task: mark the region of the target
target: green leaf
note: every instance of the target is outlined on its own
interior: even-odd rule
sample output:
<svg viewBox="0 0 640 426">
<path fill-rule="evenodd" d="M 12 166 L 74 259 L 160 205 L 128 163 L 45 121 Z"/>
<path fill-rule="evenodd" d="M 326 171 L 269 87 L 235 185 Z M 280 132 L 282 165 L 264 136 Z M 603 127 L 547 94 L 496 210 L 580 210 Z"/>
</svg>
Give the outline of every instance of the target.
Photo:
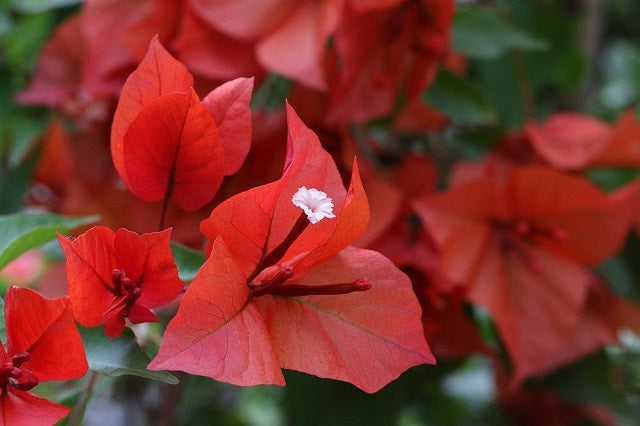
<svg viewBox="0 0 640 426">
<path fill-rule="evenodd" d="M 89 224 L 98 220 L 98 216 L 69 217 L 51 214 L 41 215 L 27 214 L 22 213 L 0 216 L 0 270 L 11 261 L 25 252 L 55 238 L 57 232 L 65 233 L 79 226 Z"/>
<path fill-rule="evenodd" d="M 0 169 L 0 215 L 5 214 L 19 212 L 23 207 L 25 194 L 30 183 L 32 181 L 33 171 L 35 167 L 37 156 L 32 154 L 28 159 L 17 167 L 12 169 L 4 170 Z M 4 142 L 0 134 L 0 150 Z"/>
<path fill-rule="evenodd" d="M 192 281 L 198 271 L 204 262 L 205 258 L 203 253 L 172 241 L 171 244 L 171 248 L 178 270 L 180 279 L 186 282 Z"/>
<path fill-rule="evenodd" d="M 124 375 L 133 375 L 165 382 L 171 384 L 177 384 L 179 379 L 165 371 L 150 371 L 146 369 L 151 360 L 139 347 L 132 331 L 127 327 L 120 336 L 114 339 L 107 337 L 104 333 L 104 327 L 89 328 L 79 327 L 85 349 L 90 370 L 95 371 L 113 377 Z"/>
<path fill-rule="evenodd" d="M 0 10 L 0 37 L 8 33 L 12 28 L 14 24 L 13 20 L 11 16 L 8 12 L 4 10 Z"/>
<path fill-rule="evenodd" d="M 473 84 L 469 81 L 447 70 L 441 70 L 438 74 L 432 86 L 423 95 L 425 101 L 434 107 L 447 115 L 455 122 L 465 124 L 488 124 L 493 123 L 496 119 L 496 115 L 491 105 L 487 100 L 483 93 Z"/>
<path fill-rule="evenodd" d="M 3 58 L 16 77 L 21 76 L 26 76 L 30 70 L 34 69 L 37 62 L 38 53 L 46 40 L 47 40 L 55 23 L 55 15 L 48 13 L 39 13 L 37 14 L 22 15 L 19 20 L 16 20 L 11 30 L 3 38 L 3 46 L 2 54 Z"/>
<path fill-rule="evenodd" d="M 614 292 L 623 297 L 634 300 L 638 300 L 640 290 L 637 285 L 637 281 L 632 269 L 627 264 L 625 260 L 622 256 L 614 256 L 603 263 L 596 268 L 596 272 L 603 278 Z"/>
<path fill-rule="evenodd" d="M 13 7 L 18 11 L 22 13 L 34 13 L 51 10 L 56 8 L 67 7 L 75 6 L 80 4 L 82 0 L 13 0 Z"/>
<path fill-rule="evenodd" d="M 590 355 L 563 368 L 546 377 L 538 384 L 544 389 L 550 389 L 554 391 L 560 396 L 576 403 L 583 404 L 597 404 L 608 408 L 621 417 L 637 418 L 637 409 L 629 404 L 625 399 L 624 387 L 611 381 L 612 374 L 617 370 L 615 362 L 603 349 L 594 354 Z"/>
<path fill-rule="evenodd" d="M 10 168 L 14 168 L 24 162 L 30 152 L 34 149 L 39 137 L 45 132 L 48 122 L 49 113 L 46 109 L 40 108 L 15 108 L 12 113 L 12 117 L 8 125 L 9 141 L 11 146 L 8 163 Z"/>
<path fill-rule="evenodd" d="M 284 77 L 274 73 L 269 73 L 263 82 L 254 93 L 252 97 L 251 106 L 252 110 L 263 109 L 267 111 L 272 111 L 280 108 L 284 105 L 285 99 L 289 96 L 292 86 L 292 81 L 287 79 Z"/>
<path fill-rule="evenodd" d="M 527 51 L 539 51 L 547 48 L 547 43 L 543 40 L 534 37 L 509 25 L 495 10 L 483 7 L 458 8 L 454 21 L 452 41 L 454 49 L 472 58 L 483 59 L 494 59 L 510 50 L 515 48 Z"/>
<path fill-rule="evenodd" d="M 639 171 L 632 168 L 607 168 L 603 167 L 601 168 L 593 168 L 586 171 L 586 176 L 600 187 L 606 191 L 611 191 L 619 188 L 629 183 L 638 177 Z"/>
</svg>

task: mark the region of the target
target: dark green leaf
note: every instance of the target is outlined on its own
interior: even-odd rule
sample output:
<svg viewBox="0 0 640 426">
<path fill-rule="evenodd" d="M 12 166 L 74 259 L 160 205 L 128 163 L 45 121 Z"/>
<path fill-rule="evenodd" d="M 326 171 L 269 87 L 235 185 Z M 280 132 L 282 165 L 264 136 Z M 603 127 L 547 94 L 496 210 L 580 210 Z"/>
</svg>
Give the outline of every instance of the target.
<svg viewBox="0 0 640 426">
<path fill-rule="evenodd" d="M 251 104 L 252 109 L 263 109 L 267 111 L 272 111 L 283 107 L 285 100 L 289 95 L 292 85 L 291 81 L 275 73 L 269 73 L 264 81 L 253 94 Z"/>
<path fill-rule="evenodd" d="M 543 50 L 547 47 L 547 43 L 511 26 L 493 9 L 482 7 L 465 7 L 457 10 L 453 26 L 453 43 L 454 49 L 472 58 L 485 59 L 493 59 L 515 48 L 528 51 L 535 50 Z"/>
<path fill-rule="evenodd" d="M 619 188 L 629 183 L 633 180 L 638 177 L 639 173 L 636 169 L 614 168 L 594 168 L 588 170 L 586 173 L 587 177 L 603 189 L 607 191 L 611 191 Z"/>
<path fill-rule="evenodd" d="M 205 258 L 203 253 L 187 247 L 181 244 L 171 241 L 171 248 L 178 270 L 180 279 L 186 282 L 192 281 L 195 275 L 205 261 Z"/>
<path fill-rule="evenodd" d="M 21 210 L 24 204 L 24 195 L 32 179 L 33 171 L 35 167 L 37 156 L 32 154 L 28 159 L 17 167 L 12 169 L 3 170 L 0 166 L 0 214 L 5 214 L 17 212 Z M 4 141 L 0 136 L 0 150 L 2 148 Z"/>
<path fill-rule="evenodd" d="M 14 168 L 24 162 L 27 156 L 33 149 L 35 144 L 38 140 L 38 137 L 44 133 L 48 122 L 49 113 L 45 109 L 35 108 L 15 108 L 12 114 L 12 118 L 7 124 L 10 146 L 11 144 L 8 164 L 10 168 Z"/>
<path fill-rule="evenodd" d="M 426 102 L 447 115 L 455 122 L 465 124 L 488 124 L 494 122 L 496 118 L 495 112 L 481 91 L 473 84 L 469 81 L 447 70 L 441 70 L 438 74 L 433 84 L 423 95 Z"/>
<path fill-rule="evenodd" d="M 599 275 L 604 278 L 609 285 L 615 292 L 623 297 L 632 299 L 635 297 L 637 301 L 639 295 L 640 289 L 637 288 L 637 282 L 632 270 L 626 263 L 623 257 L 619 256 L 615 256 L 598 266 L 596 270 Z"/>
<path fill-rule="evenodd" d="M 50 214 L 42 215 L 26 214 L 16 214 L 0 216 L 0 269 L 23 253 L 42 244 L 55 238 L 57 232 L 65 233 L 79 226 L 89 224 L 98 220 L 98 216 L 69 217 Z"/>
<path fill-rule="evenodd" d="M 625 401 L 623 389 L 612 382 L 611 375 L 615 368 L 609 356 L 603 351 L 599 351 L 558 371 L 542 380 L 541 384 L 545 388 L 553 388 L 562 398 L 581 404 L 597 404 L 607 407 L 619 415 L 626 417 L 633 414 L 633 409 Z"/>
<path fill-rule="evenodd" d="M 146 369 L 150 359 L 139 347 L 132 331 L 127 328 L 119 337 L 112 339 L 105 335 L 103 327 L 90 328 L 80 327 L 80 331 L 85 347 L 89 369 L 113 377 L 124 375 L 134 375 L 150 379 L 162 381 L 171 384 L 177 384 L 179 379 L 165 371 L 150 371 Z"/>
</svg>

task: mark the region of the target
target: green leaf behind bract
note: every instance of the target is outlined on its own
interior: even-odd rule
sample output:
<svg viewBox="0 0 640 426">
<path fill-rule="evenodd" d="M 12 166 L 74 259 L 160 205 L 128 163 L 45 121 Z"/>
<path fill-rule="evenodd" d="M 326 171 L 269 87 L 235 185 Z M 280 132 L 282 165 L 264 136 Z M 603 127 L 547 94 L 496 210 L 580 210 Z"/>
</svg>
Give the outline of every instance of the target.
<svg viewBox="0 0 640 426">
<path fill-rule="evenodd" d="M 27 160 L 28 155 L 34 150 L 39 138 L 45 132 L 50 113 L 46 109 L 38 108 L 17 107 L 13 109 L 10 120 L 5 123 L 5 127 L 9 136 L 8 140 L 10 145 L 8 163 L 10 168 L 15 168 Z"/>
<path fill-rule="evenodd" d="M 114 339 L 107 337 L 104 333 L 104 327 L 91 328 L 79 327 L 83 342 L 84 342 L 89 369 L 113 377 L 124 375 L 134 375 L 171 384 L 177 384 L 179 379 L 165 371 L 150 371 L 146 369 L 150 361 L 149 357 L 139 347 L 132 331 L 127 329 L 118 337 Z"/>
<path fill-rule="evenodd" d="M 0 216 L 0 269 L 25 252 L 49 241 L 56 238 L 56 232 L 65 233 L 79 226 L 89 224 L 98 220 L 98 216 L 69 217 L 51 214 L 39 215 L 20 213 L 15 214 Z"/>
<path fill-rule="evenodd" d="M 514 48 L 529 51 L 536 51 L 545 50 L 548 46 L 546 42 L 511 26 L 505 20 L 497 11 L 484 7 L 459 8 L 456 14 L 453 26 L 453 48 L 471 58 L 482 59 L 494 59 Z"/>
<path fill-rule="evenodd" d="M 474 84 L 450 71 L 445 70 L 441 70 L 438 74 L 432 86 L 423 95 L 424 100 L 431 105 L 451 118 L 454 122 L 466 124 L 488 124 L 494 122 L 496 119 L 495 111 L 484 95 Z"/>
<path fill-rule="evenodd" d="M 24 196 L 31 181 L 37 158 L 37 155 L 30 155 L 27 160 L 17 167 L 12 169 L 0 170 L 0 215 L 18 212 L 23 208 L 24 201 Z M 3 150 L 3 144 L 9 142 L 0 138 L 0 150 Z M 2 73 L 0 73 L 0 78 L 2 78 Z M 0 128 L 1 133 L 3 128 Z"/>
<path fill-rule="evenodd" d="M 82 0 L 13 0 L 13 6 L 18 12 L 29 14 L 52 10 L 58 8 L 75 6 L 80 4 Z"/>
<path fill-rule="evenodd" d="M 180 279 L 186 282 L 192 281 L 198 271 L 204 262 L 205 258 L 204 254 L 200 251 L 195 250 L 173 241 L 171 243 L 171 248 L 178 270 Z"/>
<path fill-rule="evenodd" d="M 625 399 L 624 391 L 621 387 L 615 386 L 611 379 L 612 374 L 617 368 L 615 360 L 606 352 L 601 350 L 546 377 L 540 382 L 543 388 L 554 390 L 559 396 L 580 404 L 596 404 L 606 407 L 621 417 L 637 418 L 637 412 Z"/>
</svg>

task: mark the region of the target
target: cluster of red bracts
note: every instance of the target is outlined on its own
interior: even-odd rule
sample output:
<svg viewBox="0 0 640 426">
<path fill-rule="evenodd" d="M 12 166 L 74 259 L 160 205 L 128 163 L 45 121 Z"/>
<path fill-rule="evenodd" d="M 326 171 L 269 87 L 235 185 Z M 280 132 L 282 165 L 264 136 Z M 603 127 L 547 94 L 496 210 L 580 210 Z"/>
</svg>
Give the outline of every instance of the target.
<svg viewBox="0 0 640 426">
<path fill-rule="evenodd" d="M 288 154 L 283 175 L 278 181 L 237 194 L 219 204 L 199 228 L 209 240 L 208 258 L 185 293 L 177 313 L 167 327 L 159 353 L 150 365 L 150 369 L 180 370 L 240 385 L 284 384 L 281 368 L 293 369 L 324 377 L 348 381 L 368 392 L 376 391 L 411 366 L 434 361 L 425 341 L 420 320 L 420 309 L 408 278 L 379 253 L 348 246 L 365 230 L 368 219 L 368 204 L 355 165 L 349 190 L 344 188 L 334 160 L 321 146 L 317 136 L 306 127 L 289 106 L 288 111 Z M 324 211 L 319 221 L 313 211 L 302 214 L 300 205 L 292 203 L 292 196 L 308 187 L 311 193 L 331 196 L 331 210 Z M 318 203 L 317 208 L 329 208 L 327 204 Z M 386 353 L 383 362 L 379 351 Z"/>
<path fill-rule="evenodd" d="M 355 162 L 350 189 L 346 190 L 334 159 L 323 149 L 317 136 L 303 124 L 291 107 L 287 107 L 287 156 L 283 175 L 278 181 L 233 195 L 218 205 L 201 225 L 201 232 L 209 239 L 208 258 L 184 294 L 177 313 L 165 331 L 159 353 L 148 368 L 186 371 L 241 385 L 284 384 L 281 368 L 295 369 L 320 376 L 348 381 L 368 392 L 376 391 L 413 365 L 435 362 L 424 339 L 418 303 L 408 278 L 380 254 L 348 246 L 366 229 L 370 211 Z M 165 81 L 190 83 L 191 76 L 154 38 L 146 58 L 126 82 L 114 120 L 111 144 L 114 162 L 124 182 L 137 195 L 150 201 L 162 197 L 165 208 L 171 201 L 184 208 L 198 207 L 214 196 L 222 176 L 217 167 L 210 168 L 199 147 L 226 140 L 217 154 L 239 165 L 247 152 L 238 149 L 239 127 L 247 126 L 248 100 L 244 81 L 235 85 L 243 90 L 214 90 L 202 103 L 181 83 L 172 87 Z M 122 228 L 116 232 L 99 225 L 76 238 L 58 237 L 64 251 L 71 304 L 76 320 L 88 328 L 106 323 L 105 333 L 113 338 L 121 333 L 127 321 L 134 323 L 158 320 L 150 310 L 171 302 L 184 290 L 169 247 L 170 229 L 140 235 Z M 162 146 L 172 147 L 151 155 L 158 141 L 155 133 L 133 131 L 139 123 L 164 129 Z M 180 93 L 191 94 L 185 110 L 177 99 Z M 291 312 L 297 312 L 307 319 L 291 321 Z M 165 108 L 185 112 L 175 115 L 160 112 Z M 215 130 L 216 139 L 205 137 L 208 128 Z M 391 356 L 382 363 L 379 351 Z M 144 153 L 139 150 L 142 145 L 150 148 Z M 306 335 L 302 341 L 293 335 Z"/>
</svg>

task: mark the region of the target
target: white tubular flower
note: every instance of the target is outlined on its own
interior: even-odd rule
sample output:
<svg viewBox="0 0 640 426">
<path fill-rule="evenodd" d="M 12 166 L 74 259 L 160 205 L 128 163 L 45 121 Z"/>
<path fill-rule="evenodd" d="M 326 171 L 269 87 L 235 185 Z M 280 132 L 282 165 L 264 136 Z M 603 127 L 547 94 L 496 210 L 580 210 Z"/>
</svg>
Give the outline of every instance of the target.
<svg viewBox="0 0 640 426">
<path fill-rule="evenodd" d="M 314 188 L 308 189 L 304 186 L 303 186 L 294 194 L 291 201 L 294 205 L 303 209 L 309 220 L 312 224 L 315 224 L 324 218 L 335 218 L 333 211 L 334 206 L 331 198 L 327 198 L 327 194 Z"/>
</svg>

